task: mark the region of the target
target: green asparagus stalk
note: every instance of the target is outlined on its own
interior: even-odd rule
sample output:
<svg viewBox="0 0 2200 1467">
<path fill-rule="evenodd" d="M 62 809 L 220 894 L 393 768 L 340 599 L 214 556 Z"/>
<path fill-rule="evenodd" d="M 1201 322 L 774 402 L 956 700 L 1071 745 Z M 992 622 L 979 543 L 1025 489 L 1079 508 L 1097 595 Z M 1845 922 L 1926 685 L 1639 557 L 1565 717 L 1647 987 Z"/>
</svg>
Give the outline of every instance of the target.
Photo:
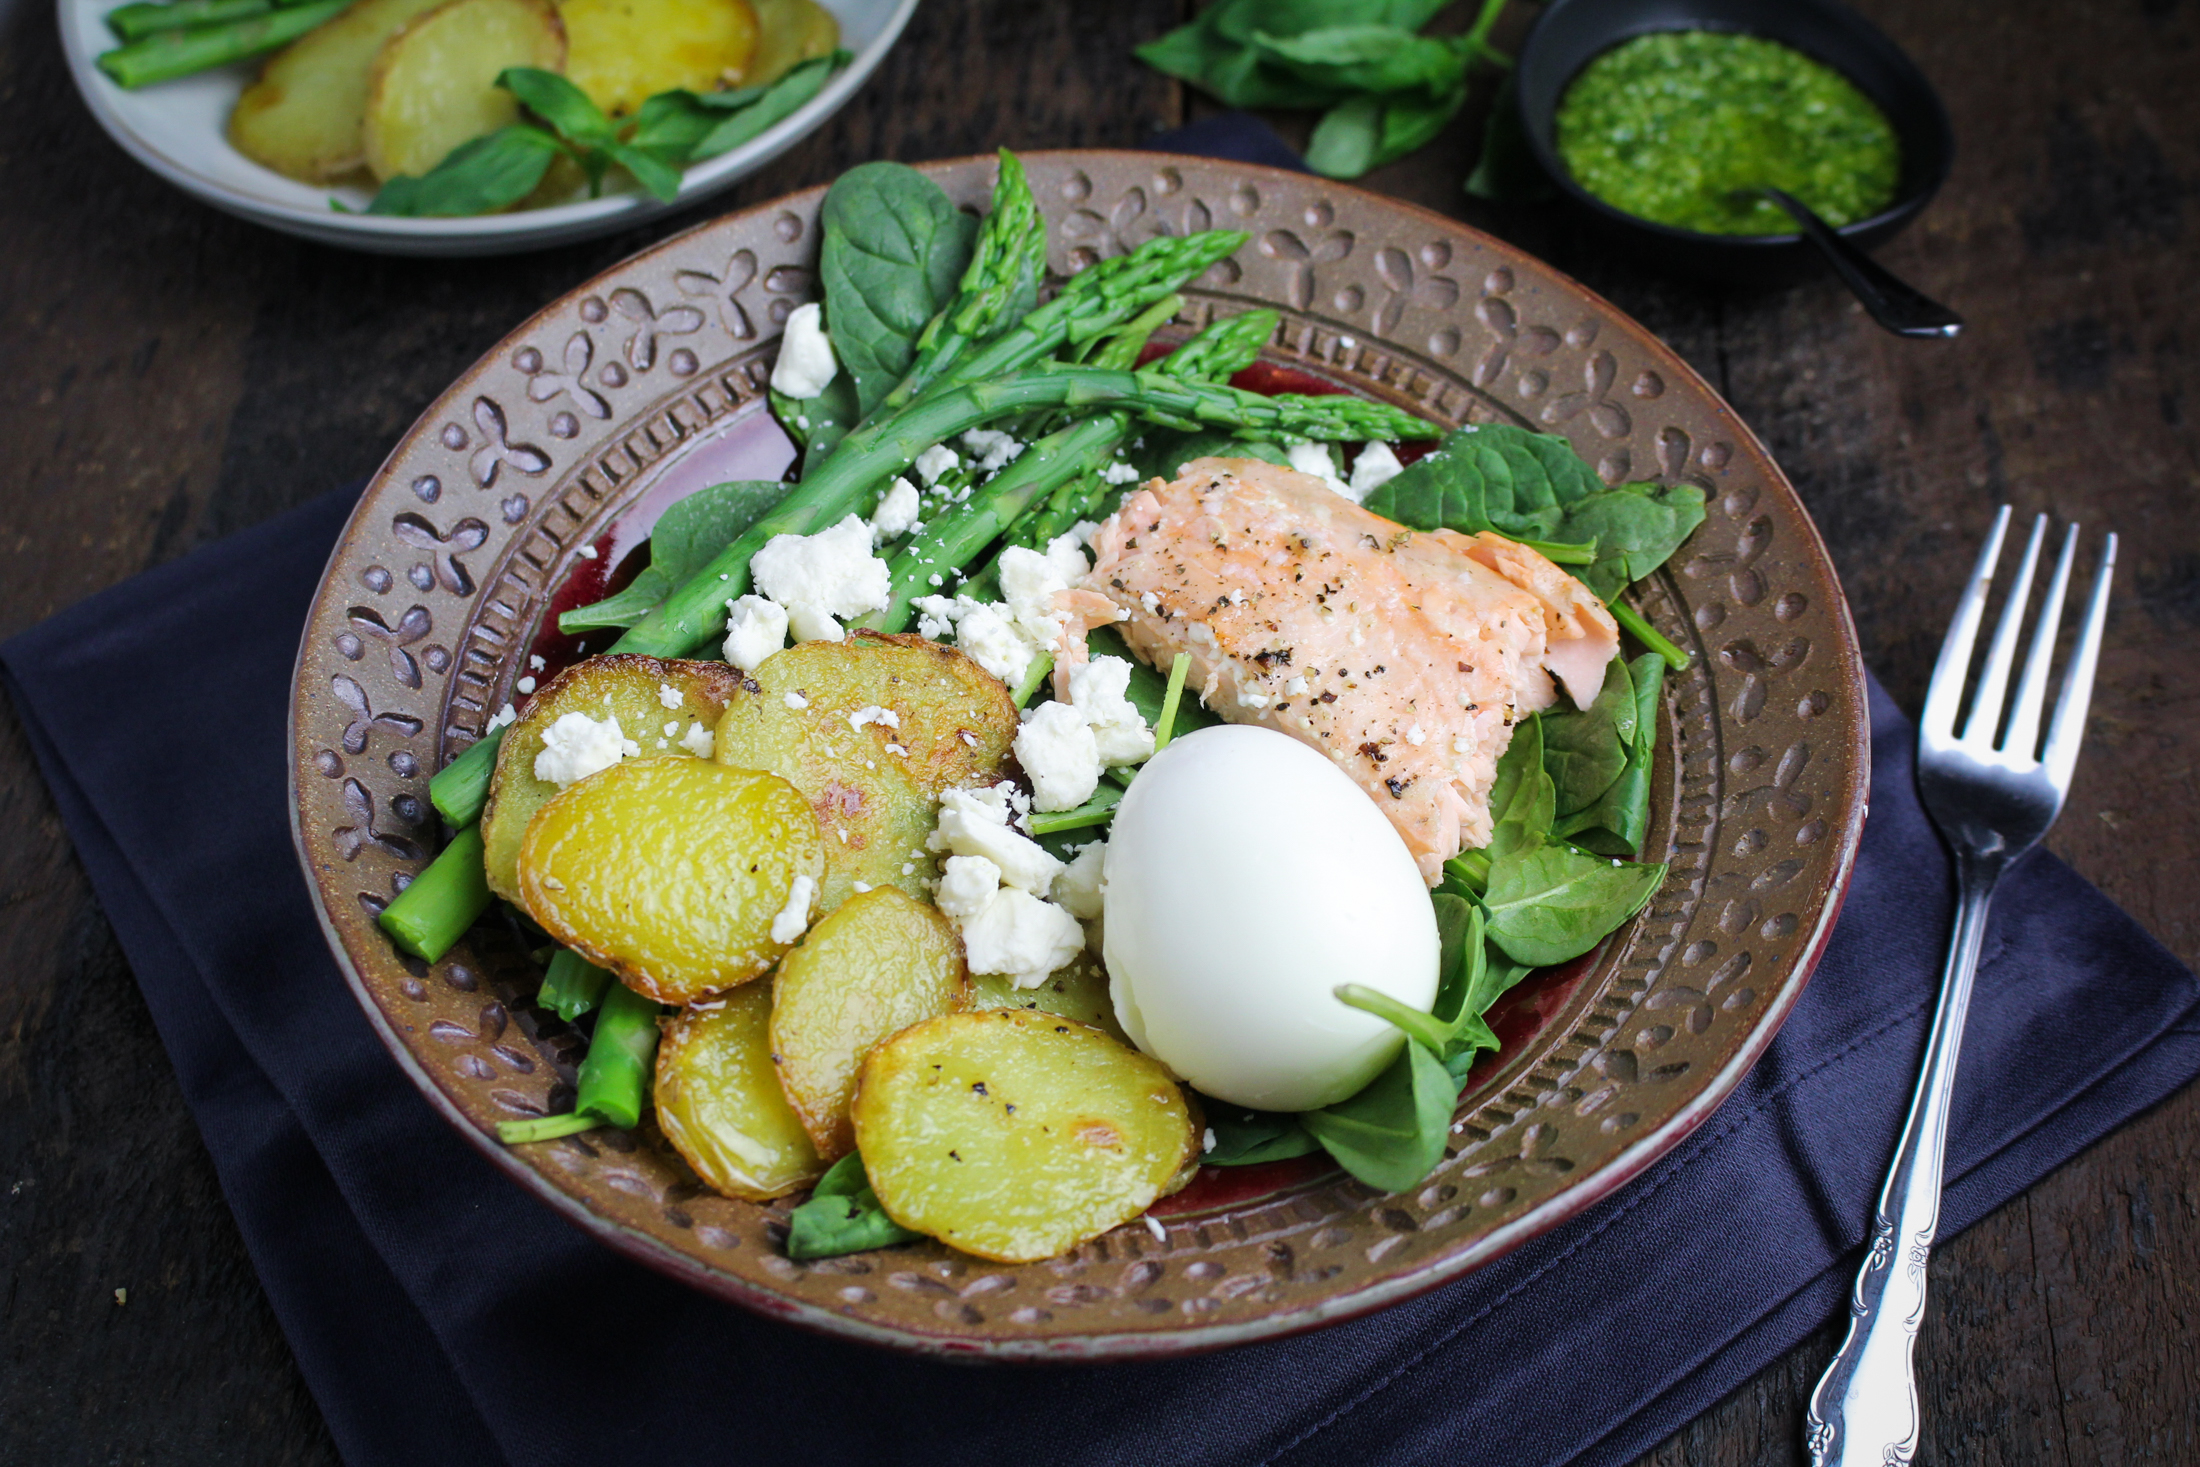
<svg viewBox="0 0 2200 1467">
<path fill-rule="evenodd" d="M 1156 375 L 1184 381 L 1224 381 L 1256 360 L 1260 348 L 1274 337 L 1280 318 L 1275 310 L 1257 309 L 1217 320 L 1153 364 L 1147 369 Z"/>
<path fill-rule="evenodd" d="M 323 24 L 347 7 L 349 0 L 313 0 L 220 24 L 190 29 L 158 31 L 98 56 L 96 64 L 119 85 L 130 90 L 210 69 L 281 47 Z"/>
<path fill-rule="evenodd" d="M 1001 148 L 992 208 L 981 226 L 956 298 L 928 323 L 916 342 L 913 363 L 903 380 L 880 406 L 880 413 L 890 413 L 924 389 L 973 345 L 989 340 L 1035 306 L 1037 289 L 1045 274 L 1046 228 L 1018 158 L 1005 148 Z"/>
<path fill-rule="evenodd" d="M 610 983 L 612 975 L 569 949 L 560 948 L 553 956 L 537 995 L 537 1004 L 554 1012 L 563 1020 L 572 1022 L 597 1006 Z"/>
<path fill-rule="evenodd" d="M 430 801 L 447 822 L 455 827 L 470 825 L 477 821 L 484 806 L 500 747 L 511 724 L 502 724 L 491 730 L 430 779 Z"/>
<path fill-rule="evenodd" d="M 1156 755 L 1166 747 L 1173 736 L 1175 719 L 1188 676 L 1190 661 L 1188 654 L 1179 652 L 1173 658 L 1162 704 L 1154 725 Z"/>
<path fill-rule="evenodd" d="M 468 825 L 382 912 L 377 921 L 401 950 L 431 962 L 439 960 L 491 903 L 484 866 L 484 845 L 478 825 Z"/>
<path fill-rule="evenodd" d="M 1012 414 L 1059 407 L 1125 411 L 1159 423 L 1316 440 L 1424 438 L 1439 435 L 1437 426 L 1391 406 L 1346 396 L 1264 396 L 1216 384 L 1179 382 L 1158 375 L 1061 366 L 1043 362 L 1004 380 L 980 380 L 928 396 L 897 415 L 850 433 L 830 459 L 614 644 L 612 651 L 683 657 L 724 628 L 727 602 L 749 589 L 751 556 L 778 533 L 812 533 L 854 511 L 883 484 L 907 469 L 924 448 Z"/>
<path fill-rule="evenodd" d="M 104 20 L 119 41 L 131 42 L 159 32 L 220 24 L 264 14 L 276 8 L 272 0 L 166 0 L 166 3 L 137 3 L 125 5 L 108 13 Z"/>
<path fill-rule="evenodd" d="M 620 984 L 611 984 L 606 991 L 587 1056 L 581 1063 L 575 1111 L 566 1114 L 498 1124 L 498 1138 L 506 1144 L 548 1140 L 608 1125 L 631 1130 L 638 1123 L 649 1096 L 659 1035 L 657 1021 L 662 1009 L 658 1003 Z"/>
</svg>

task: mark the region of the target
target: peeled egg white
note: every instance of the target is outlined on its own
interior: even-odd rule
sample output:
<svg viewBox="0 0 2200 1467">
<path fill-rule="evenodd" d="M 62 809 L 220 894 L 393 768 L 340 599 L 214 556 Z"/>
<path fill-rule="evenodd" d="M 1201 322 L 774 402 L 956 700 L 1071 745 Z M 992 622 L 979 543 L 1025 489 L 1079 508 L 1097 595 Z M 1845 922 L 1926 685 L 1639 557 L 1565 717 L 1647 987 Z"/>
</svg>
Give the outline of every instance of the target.
<svg viewBox="0 0 2200 1467">
<path fill-rule="evenodd" d="M 1115 813 L 1106 850 L 1104 952 L 1117 1019 L 1138 1045 L 1208 1096 L 1254 1108 L 1293 1111 L 1330 1105 L 1357 1092 L 1395 1057 L 1404 1041 L 1397 1028 L 1336 999 L 1340 984 L 1360 983 L 1425 1011 L 1438 987 L 1439 940 L 1428 891 L 1403 840 L 1362 790 L 1324 755 L 1282 733 L 1253 727 L 1219 725 L 1178 738 L 1143 766 Z"/>
</svg>

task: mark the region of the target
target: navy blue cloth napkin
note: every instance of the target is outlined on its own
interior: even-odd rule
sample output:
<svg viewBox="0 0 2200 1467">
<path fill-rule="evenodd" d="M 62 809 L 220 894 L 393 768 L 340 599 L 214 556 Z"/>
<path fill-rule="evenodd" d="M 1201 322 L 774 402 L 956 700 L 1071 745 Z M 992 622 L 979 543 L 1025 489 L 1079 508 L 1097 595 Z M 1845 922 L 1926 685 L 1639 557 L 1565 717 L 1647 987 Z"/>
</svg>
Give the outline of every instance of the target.
<svg viewBox="0 0 2200 1467">
<path fill-rule="evenodd" d="M 1846 908 L 1816 977 L 1765 1058 L 1719 1111 L 1661 1163 L 1594 1210 L 1445 1289 L 1313 1335 L 1165 1364 L 1004 1369 L 932 1364 L 816 1337 L 705 1298 L 601 1248 L 507 1182 L 437 1117 L 379 1045 L 326 952 L 289 839 L 285 722 L 297 629 L 356 490 L 344 490 L 103 593 L 0 646 L 9 693 L 153 1014 L 273 1306 L 346 1459 L 353 1464 L 716 1462 L 985 1464 L 1262 1463 L 1622 1464 L 1655 1445 L 1840 1310 L 1919 1059 L 1952 904 L 1948 862 L 1913 792 L 1910 725 L 1875 686 L 1871 818 Z M 1944 1228 L 1967 1226 L 2200 1071 L 2200 986 L 2160 945 L 2053 857 L 2037 854 L 2012 871 L 1996 901 L 1955 1099 Z M 112 718 L 116 685 L 162 711 L 159 758 L 147 758 L 141 724 Z"/>
</svg>

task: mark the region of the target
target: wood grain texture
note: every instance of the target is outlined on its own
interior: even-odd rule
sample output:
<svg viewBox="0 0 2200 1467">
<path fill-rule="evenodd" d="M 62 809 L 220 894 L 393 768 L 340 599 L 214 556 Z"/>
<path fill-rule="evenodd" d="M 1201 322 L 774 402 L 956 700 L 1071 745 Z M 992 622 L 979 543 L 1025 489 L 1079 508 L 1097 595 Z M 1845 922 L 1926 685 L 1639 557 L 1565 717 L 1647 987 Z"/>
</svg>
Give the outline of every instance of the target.
<svg viewBox="0 0 2200 1467">
<path fill-rule="evenodd" d="M 1810 504 L 1844 574 L 1870 664 L 1906 706 L 1918 704 L 1953 594 L 1993 505 L 2005 501 L 2123 531 L 2125 557 L 2086 757 L 2052 845 L 2189 963 L 2200 957 L 2199 660 L 2186 650 L 2200 624 L 2200 394 L 2200 289 L 2189 266 L 2200 238 L 2200 8 L 2172 0 L 2122 0 L 2077 11 L 2040 0 L 1863 0 L 1944 92 L 1961 147 L 1944 197 L 1884 259 L 1971 318 L 1956 344 L 1901 343 L 1879 334 L 1830 282 L 1757 296 L 1651 278 L 1545 212 L 1491 208 L 1458 192 L 1477 142 L 1471 121 L 1366 184 L 1491 229 L 1572 271 L 1675 344 L 1767 440 Z M 48 8 L 16 6 L 0 27 L 0 560 L 0 636 L 95 590 L 368 472 L 424 403 L 539 303 L 695 216 L 598 243 L 489 262 L 394 261 L 342 254 L 232 222 L 174 193 L 107 143 L 69 89 Z M 129 975 L 11 717 L 0 727 L 0 1146 L 0 1462 L 333 1463 L 336 1455 L 256 1282 Z M 2189 1091 L 2112 1136 L 1940 1251 L 1920 1353 L 1928 1411 L 1923 1460 L 2009 1464 L 2200 1462 L 2200 1096 Z M 839 118 L 718 206 L 757 202 L 874 156 L 918 160 L 997 147 L 1124 146 L 1211 107 L 1132 62 L 1127 48 L 1182 18 L 1182 0 L 1099 6 L 933 0 L 875 79 Z M 1658 1467 L 1797 1464 L 1802 1403 L 1837 1340 L 1831 1325 L 1643 1460 Z M 1515 6 L 1499 36 L 1518 36 L 1530 12 Z"/>
</svg>

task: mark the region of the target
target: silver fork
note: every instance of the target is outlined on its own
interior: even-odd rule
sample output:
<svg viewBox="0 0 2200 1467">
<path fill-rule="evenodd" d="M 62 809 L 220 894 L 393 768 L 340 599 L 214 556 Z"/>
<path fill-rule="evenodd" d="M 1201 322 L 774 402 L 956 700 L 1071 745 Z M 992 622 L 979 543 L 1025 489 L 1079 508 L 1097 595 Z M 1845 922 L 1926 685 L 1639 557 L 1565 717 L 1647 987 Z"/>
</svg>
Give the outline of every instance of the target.
<svg viewBox="0 0 2200 1467">
<path fill-rule="evenodd" d="M 1924 805 L 1954 854 L 1958 893 L 1954 928 L 1920 1080 L 1877 1205 L 1869 1254 L 1855 1281 L 1848 1335 L 1813 1392 L 1806 1418 L 1806 1441 L 1814 1467 L 1893 1467 L 1913 1461 L 1921 1424 L 1913 1357 L 1924 1310 L 1929 1252 L 1937 1234 L 1947 1119 L 1960 1043 L 1993 889 L 2004 871 L 2048 831 L 2068 793 L 2094 680 L 2117 544 L 2114 533 L 2105 542 L 2076 646 L 2066 670 L 2043 750 L 2038 743 L 2047 679 L 2076 547 L 2077 525 L 2068 528 L 2022 671 L 2006 734 L 1998 740 L 2012 660 L 2046 530 L 2046 515 L 2036 521 L 1960 734 L 1957 710 L 2011 510 L 2001 508 L 1940 650 L 1920 725 L 1917 778 Z"/>
</svg>

